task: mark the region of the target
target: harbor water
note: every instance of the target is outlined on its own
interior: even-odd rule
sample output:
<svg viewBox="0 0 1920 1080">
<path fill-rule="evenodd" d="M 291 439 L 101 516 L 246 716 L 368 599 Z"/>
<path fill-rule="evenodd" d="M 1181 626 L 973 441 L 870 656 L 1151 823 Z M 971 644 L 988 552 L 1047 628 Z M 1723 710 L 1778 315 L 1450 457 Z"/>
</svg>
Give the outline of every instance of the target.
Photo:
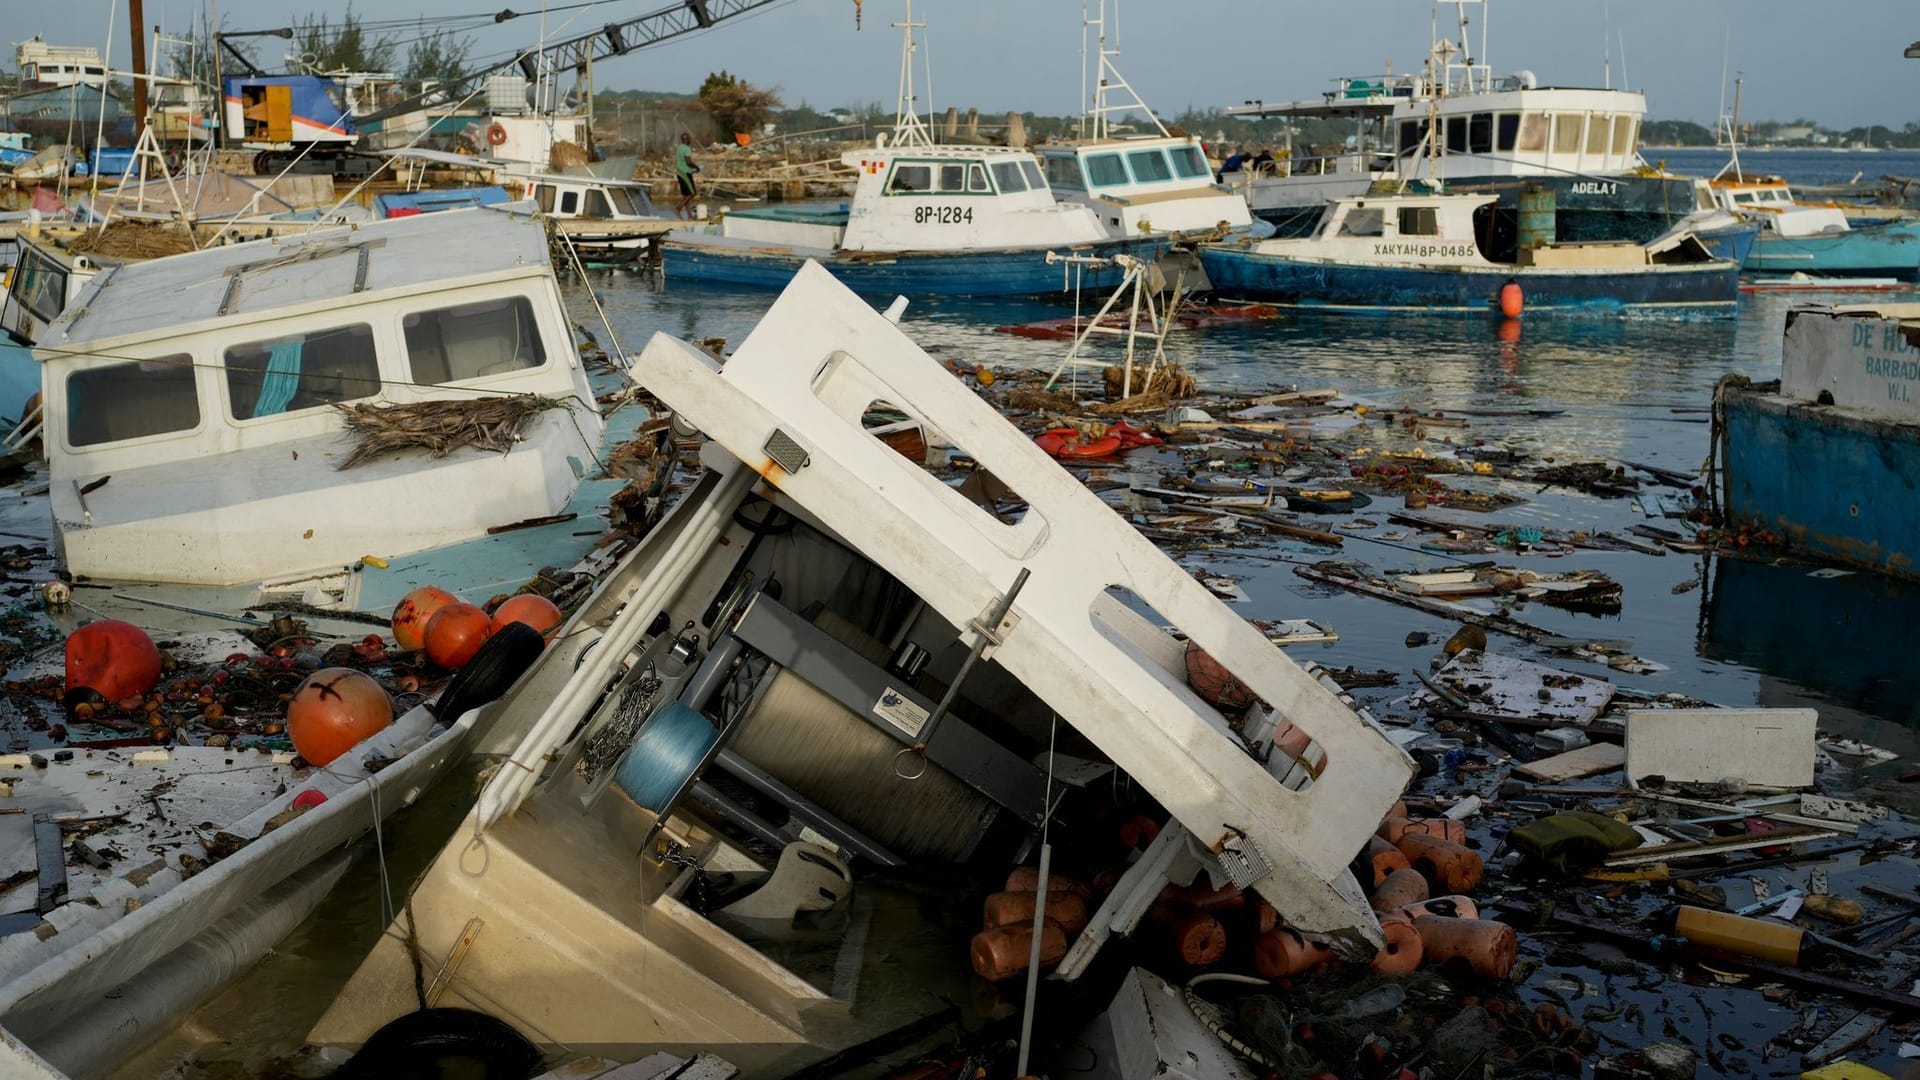
<svg viewBox="0 0 1920 1080">
<path fill-rule="evenodd" d="M 1711 392 L 1724 374 L 1762 381 L 1778 377 L 1784 318 L 1794 304 L 1862 301 L 1860 294 L 1744 293 L 1733 318 L 1522 318 L 1516 327 L 1476 318 L 1368 317 L 1309 312 L 1173 335 L 1167 351 L 1207 388 L 1331 388 L 1382 416 L 1404 408 L 1461 417 L 1467 425 L 1447 432 L 1456 442 L 1505 447 L 1534 463 L 1633 462 L 1693 475 L 1708 457 Z M 1580 550 L 1568 555 L 1477 556 L 1540 571 L 1600 570 L 1624 586 L 1622 610 L 1605 618 L 1532 605 L 1518 616 L 1553 632 L 1612 641 L 1668 670 L 1630 675 L 1497 637 L 1493 649 L 1656 694 L 1679 693 L 1729 706 L 1813 706 L 1824 729 L 1911 756 L 1920 753 L 1920 696 L 1899 643 L 1920 590 L 1866 575 L 1702 556 Z M 473 775 L 455 776 L 387 828 L 316 917 L 173 1036 L 125 1066 L 121 1076 L 151 1076 L 191 1054 L 186 1076 L 261 1075 L 270 1056 L 293 1053 L 337 986 L 381 932 L 382 874 L 397 898 L 454 828 L 475 787 Z M 1234 609 L 1251 619 L 1314 619 L 1340 635 L 1334 643 L 1290 647 L 1296 659 L 1399 675 L 1400 687 L 1369 700 L 1389 716 L 1436 650 L 1408 647 L 1409 633 L 1451 634 L 1454 623 L 1400 606 L 1318 585 L 1294 574 L 1294 566 L 1338 557 L 1383 569 L 1443 569 L 1455 560 L 1411 547 L 1355 539 L 1339 550 L 1272 542 L 1185 551 L 1179 561 L 1196 572 L 1234 578 L 1247 598 Z M 772 292 L 694 286 L 624 275 L 595 279 L 595 288 L 625 351 L 638 352 L 652 334 L 741 342 L 773 300 Z M 1053 369 L 1066 346 L 997 333 L 994 327 L 1068 315 L 1059 303 L 941 300 L 910 305 L 901 327 L 936 358 L 999 369 Z M 1647 519 L 1633 502 L 1555 488 L 1507 488 L 1527 500 L 1488 515 L 1515 526 L 1622 531 Z M 1749 170 L 1771 170 L 1808 184 L 1847 182 L 1856 172 L 1920 175 L 1920 153 L 1743 154 Z M 1748 1001 L 1716 993 L 1723 1030 L 1756 1047 L 1779 1027 L 1749 992 Z M 941 942 L 926 934 L 911 962 L 965 967 L 964 936 Z M 1724 154 L 1648 150 L 1676 170 L 1711 174 Z M 1115 477 L 1151 483 L 1179 466 L 1168 457 L 1115 467 Z M 1747 1061 L 1754 1076 L 1798 1075 L 1798 1058 Z M 567 299 L 583 325 L 595 326 L 584 289 L 573 283 Z M 1379 496 L 1357 515 L 1384 524 L 1389 499 Z M 1104 297 L 1088 294 L 1079 301 L 1089 313 Z"/>
</svg>

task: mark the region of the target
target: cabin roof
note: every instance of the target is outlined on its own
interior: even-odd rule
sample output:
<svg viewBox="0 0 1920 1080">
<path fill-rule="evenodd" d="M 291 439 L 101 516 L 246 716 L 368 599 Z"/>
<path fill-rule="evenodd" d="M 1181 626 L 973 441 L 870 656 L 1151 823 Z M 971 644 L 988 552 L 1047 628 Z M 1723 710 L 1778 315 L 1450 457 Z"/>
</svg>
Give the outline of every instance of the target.
<svg viewBox="0 0 1920 1080">
<path fill-rule="evenodd" d="M 295 237 L 254 241 L 128 264 L 101 275 L 50 327 L 41 344 L 67 350 L 78 344 L 127 337 L 166 337 L 214 319 L 252 319 L 293 308 L 430 285 L 447 287 L 517 269 L 544 272 L 549 258 L 545 229 L 531 217 L 478 207 L 321 229 Z"/>
</svg>

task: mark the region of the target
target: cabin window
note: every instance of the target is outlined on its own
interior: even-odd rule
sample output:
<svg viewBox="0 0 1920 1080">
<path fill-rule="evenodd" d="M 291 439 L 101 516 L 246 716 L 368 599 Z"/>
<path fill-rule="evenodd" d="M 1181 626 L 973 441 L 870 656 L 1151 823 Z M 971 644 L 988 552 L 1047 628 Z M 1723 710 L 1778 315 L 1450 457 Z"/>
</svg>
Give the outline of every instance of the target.
<svg viewBox="0 0 1920 1080">
<path fill-rule="evenodd" d="M 989 181 L 985 166 L 979 163 L 973 163 L 968 166 L 967 181 L 967 192 L 973 194 L 991 194 L 993 189 Z"/>
<path fill-rule="evenodd" d="M 29 249 L 22 252 L 12 288 L 14 297 L 41 322 L 49 322 L 58 316 L 65 306 L 68 274 L 59 264 L 42 254 Z"/>
<path fill-rule="evenodd" d="M 887 190 L 889 194 L 908 194 L 928 192 L 932 190 L 932 167 L 925 164 L 896 164 L 890 177 Z"/>
<path fill-rule="evenodd" d="M 1436 209 L 1432 207 L 1411 207 L 1399 209 L 1398 217 L 1398 232 L 1404 236 L 1434 236 L 1438 234 Z"/>
<path fill-rule="evenodd" d="M 1349 210 L 1342 221 L 1337 234 L 1341 236 L 1367 237 L 1382 236 L 1384 216 L 1380 208 L 1357 207 Z"/>
<path fill-rule="evenodd" d="M 1402 122 L 1399 126 L 1398 153 L 1402 156 L 1412 153 L 1420 149 L 1427 130 L 1427 120 Z"/>
<path fill-rule="evenodd" d="M 608 188 L 606 193 L 618 213 L 628 216 L 644 216 L 652 214 L 652 206 L 643 194 L 634 189 L 621 187 Z"/>
<path fill-rule="evenodd" d="M 1211 176 L 1211 169 L 1204 155 L 1198 147 L 1189 144 L 1169 149 L 1169 153 L 1176 173 L 1183 179 L 1194 179 Z"/>
<path fill-rule="evenodd" d="M 1467 117 L 1456 116 L 1445 119 L 1445 145 L 1448 153 L 1464 153 L 1467 149 Z"/>
<path fill-rule="evenodd" d="M 535 186 L 533 197 L 540 211 L 549 214 L 553 214 L 555 201 L 554 188 L 550 185 L 540 184 Z"/>
<path fill-rule="evenodd" d="M 938 174 L 938 190 L 942 192 L 963 192 L 965 188 L 965 179 L 966 165 L 961 163 L 939 165 Z"/>
<path fill-rule="evenodd" d="M 1627 156 L 1633 153 L 1635 145 L 1635 137 L 1636 119 L 1630 116 L 1620 115 L 1614 119 L 1612 153 L 1617 156 Z"/>
<path fill-rule="evenodd" d="M 418 383 L 436 385 L 491 376 L 542 366 L 546 358 L 531 302 L 526 297 L 516 296 L 408 314 L 402 319 L 412 379 Z"/>
<path fill-rule="evenodd" d="M 1515 113 L 1500 113 L 1495 116 L 1496 136 L 1495 150 L 1502 153 L 1514 150 L 1520 125 L 1520 115 Z"/>
<path fill-rule="evenodd" d="M 1516 149 L 1523 152 L 1541 152 L 1547 148 L 1549 129 L 1549 118 L 1546 114 L 1526 113 L 1521 115 L 1520 121 L 1519 134 L 1515 144 Z"/>
<path fill-rule="evenodd" d="M 1468 152 L 1476 154 L 1487 154 L 1493 151 L 1494 117 L 1492 113 L 1476 113 L 1471 116 L 1468 125 Z"/>
<path fill-rule="evenodd" d="M 1172 171 L 1163 150 L 1157 149 L 1134 151 L 1127 156 L 1136 182 L 1146 183 L 1172 180 Z"/>
<path fill-rule="evenodd" d="M 1030 187 L 1036 189 L 1045 189 L 1047 184 L 1036 160 L 1028 158 L 1021 160 L 1020 165 L 1022 171 L 1027 180 Z"/>
<path fill-rule="evenodd" d="M 1578 153 L 1580 148 L 1584 114 L 1558 114 L 1553 117 L 1553 151 L 1557 154 L 1573 155 Z"/>
<path fill-rule="evenodd" d="M 589 189 L 585 194 L 585 208 L 581 216 L 592 219 L 604 219 L 613 217 L 612 210 L 604 192 L 596 189 Z"/>
<path fill-rule="evenodd" d="M 230 413 L 237 421 L 277 415 L 378 395 L 381 385 L 371 328 L 364 323 L 231 347 L 224 354 Z"/>
<path fill-rule="evenodd" d="M 1127 184 L 1129 179 L 1119 153 L 1105 153 L 1086 156 L 1085 162 L 1089 184 L 1093 187 L 1107 187 Z"/>
<path fill-rule="evenodd" d="M 574 216 L 578 214 L 579 206 L 579 192 L 575 190 L 569 190 L 561 193 L 559 203 L 559 213 L 563 216 Z"/>
<path fill-rule="evenodd" d="M 1028 185 L 1016 162 L 997 162 L 992 165 L 993 176 L 1001 192 L 1009 194 L 1028 190 Z"/>
<path fill-rule="evenodd" d="M 1046 159 L 1046 176 L 1050 185 L 1070 189 L 1084 189 L 1085 185 L 1077 159 L 1069 156 L 1051 156 Z"/>
<path fill-rule="evenodd" d="M 67 442 L 72 447 L 93 446 L 149 436 L 190 431 L 199 426 L 200 414 L 192 356 L 181 355 L 94 367 L 68 374 L 65 383 Z"/>
<path fill-rule="evenodd" d="M 1595 114 L 1590 118 L 1586 142 L 1586 152 L 1590 155 L 1600 156 L 1607 152 L 1612 126 L 1610 115 Z"/>
<path fill-rule="evenodd" d="M 1736 203 L 1750 203 L 1754 201 L 1754 193 L 1750 192 L 1736 192 L 1733 197 Z"/>
</svg>

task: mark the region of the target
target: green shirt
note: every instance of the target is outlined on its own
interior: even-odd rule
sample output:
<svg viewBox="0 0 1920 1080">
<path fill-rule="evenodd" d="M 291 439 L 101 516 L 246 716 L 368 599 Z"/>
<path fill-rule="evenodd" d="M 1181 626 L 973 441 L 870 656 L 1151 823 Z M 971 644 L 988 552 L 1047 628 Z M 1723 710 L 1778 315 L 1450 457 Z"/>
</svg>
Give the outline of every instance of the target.
<svg viewBox="0 0 1920 1080">
<path fill-rule="evenodd" d="M 684 176 L 690 176 L 696 171 L 693 159 L 693 151 L 690 145 L 683 143 L 677 146 L 675 170 L 677 174 Z"/>
</svg>

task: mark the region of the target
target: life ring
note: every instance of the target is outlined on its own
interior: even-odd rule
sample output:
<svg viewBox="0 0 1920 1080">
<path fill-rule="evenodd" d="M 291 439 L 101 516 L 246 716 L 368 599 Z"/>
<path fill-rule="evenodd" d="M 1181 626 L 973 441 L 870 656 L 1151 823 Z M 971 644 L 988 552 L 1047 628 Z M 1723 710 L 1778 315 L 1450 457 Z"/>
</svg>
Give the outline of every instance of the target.
<svg viewBox="0 0 1920 1080">
<path fill-rule="evenodd" d="M 487 134 L 489 144 L 496 147 L 502 145 L 507 141 L 508 135 L 503 126 L 496 122 L 490 125 Z"/>
</svg>

